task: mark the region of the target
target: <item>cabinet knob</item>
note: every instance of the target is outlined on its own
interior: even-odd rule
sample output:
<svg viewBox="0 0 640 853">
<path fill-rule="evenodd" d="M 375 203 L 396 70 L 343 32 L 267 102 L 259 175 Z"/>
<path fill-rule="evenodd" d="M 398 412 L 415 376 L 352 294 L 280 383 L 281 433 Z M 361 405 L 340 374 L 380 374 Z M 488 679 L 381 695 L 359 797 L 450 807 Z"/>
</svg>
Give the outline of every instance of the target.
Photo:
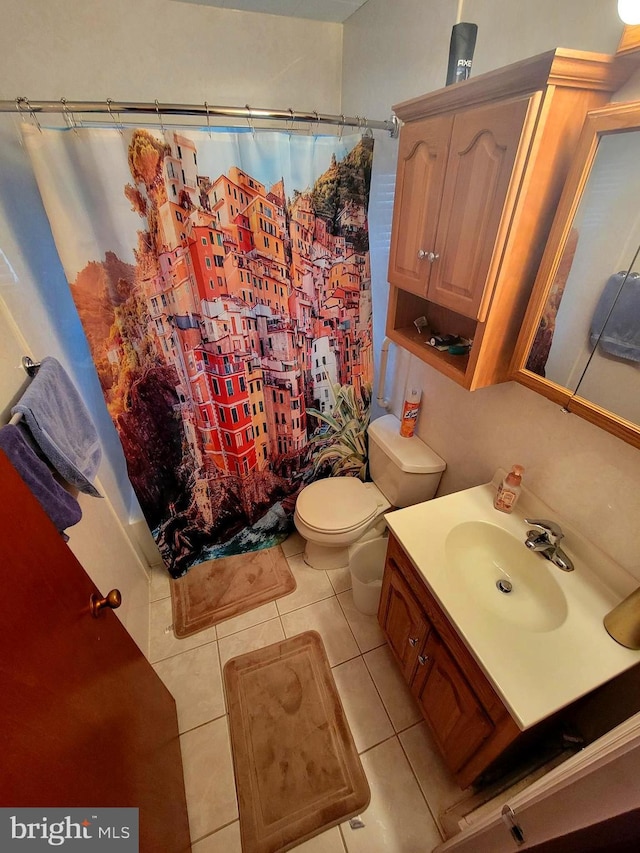
<svg viewBox="0 0 640 853">
<path fill-rule="evenodd" d="M 431 263 L 432 263 L 439 259 L 439 254 L 432 251 L 428 251 L 420 249 L 417 253 L 417 256 L 419 260 L 426 259 Z"/>
<path fill-rule="evenodd" d="M 424 666 L 429 660 L 429 656 L 423 655 L 419 655 L 418 657 L 418 661 L 420 665 Z"/>
<path fill-rule="evenodd" d="M 416 646 L 418 642 L 418 638 L 414 637 L 410 637 L 409 640 L 409 644 L 413 647 L 415 647 Z"/>
</svg>

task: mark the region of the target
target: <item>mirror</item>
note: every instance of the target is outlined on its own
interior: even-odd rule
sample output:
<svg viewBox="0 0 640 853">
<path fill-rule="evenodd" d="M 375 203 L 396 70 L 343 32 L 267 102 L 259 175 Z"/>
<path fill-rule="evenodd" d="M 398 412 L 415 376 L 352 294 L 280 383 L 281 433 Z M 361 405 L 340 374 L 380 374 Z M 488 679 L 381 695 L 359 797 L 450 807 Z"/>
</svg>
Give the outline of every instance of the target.
<svg viewBox="0 0 640 853">
<path fill-rule="evenodd" d="M 512 367 L 513 378 L 633 444 L 640 447 L 640 101 L 628 104 L 618 104 L 589 113 L 548 241 L 517 346 Z"/>
</svg>

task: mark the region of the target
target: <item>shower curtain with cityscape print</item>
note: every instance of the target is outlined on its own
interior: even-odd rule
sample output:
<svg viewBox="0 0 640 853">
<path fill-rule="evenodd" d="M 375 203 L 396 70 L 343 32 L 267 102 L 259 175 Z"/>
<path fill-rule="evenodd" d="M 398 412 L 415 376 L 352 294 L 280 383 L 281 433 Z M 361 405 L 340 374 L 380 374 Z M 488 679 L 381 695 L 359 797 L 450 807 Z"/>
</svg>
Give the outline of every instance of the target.
<svg viewBox="0 0 640 853">
<path fill-rule="evenodd" d="M 314 478 L 341 475 L 364 477 L 373 364 L 367 211 L 374 139 L 266 132 L 92 128 L 35 130 L 27 125 L 24 134 L 54 237 L 103 389 L 105 401 L 120 438 L 133 487 L 171 576 L 178 577 L 199 562 L 275 545 L 290 532 L 296 496 Z"/>
</svg>

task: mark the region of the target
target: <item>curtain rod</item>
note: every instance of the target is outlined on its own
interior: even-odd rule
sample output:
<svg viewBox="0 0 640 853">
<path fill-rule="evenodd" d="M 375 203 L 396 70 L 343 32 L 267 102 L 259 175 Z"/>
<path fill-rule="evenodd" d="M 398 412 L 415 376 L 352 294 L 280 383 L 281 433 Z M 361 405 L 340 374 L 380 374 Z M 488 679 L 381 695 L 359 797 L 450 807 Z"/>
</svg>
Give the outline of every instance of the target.
<svg viewBox="0 0 640 853">
<path fill-rule="evenodd" d="M 386 130 L 394 138 L 398 136 L 399 128 L 399 119 L 393 114 L 389 120 L 372 120 L 365 117 L 319 113 L 315 111 L 306 112 L 289 109 L 284 110 L 243 107 L 217 106 L 207 104 L 199 105 L 140 102 L 118 102 L 108 99 L 104 102 L 88 101 L 69 101 L 63 98 L 58 101 L 31 101 L 24 97 L 18 97 L 13 101 L 0 99 L 0 112 L 9 112 L 16 111 L 25 115 L 30 114 L 35 121 L 37 114 L 50 113 L 60 113 L 72 118 L 74 113 L 91 114 L 109 114 L 116 122 L 116 115 L 127 115 L 140 114 L 153 115 L 161 121 L 163 116 L 178 116 L 182 115 L 201 116 L 207 119 L 222 117 L 267 120 L 276 120 L 294 123 L 311 123 Z"/>
</svg>

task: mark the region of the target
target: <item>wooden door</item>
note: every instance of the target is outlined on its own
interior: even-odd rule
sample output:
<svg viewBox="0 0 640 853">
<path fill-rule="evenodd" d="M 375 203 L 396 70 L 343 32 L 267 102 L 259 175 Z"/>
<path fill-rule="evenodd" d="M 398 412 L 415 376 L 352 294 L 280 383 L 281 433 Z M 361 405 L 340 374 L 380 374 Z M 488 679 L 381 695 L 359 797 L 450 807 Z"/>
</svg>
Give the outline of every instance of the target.
<svg viewBox="0 0 640 853">
<path fill-rule="evenodd" d="M 379 611 L 379 622 L 397 659 L 406 680 L 410 682 L 417 665 L 417 658 L 429 631 L 429 624 L 423 612 L 400 573 L 394 566 L 393 560 L 389 560 L 386 567 Z"/>
<path fill-rule="evenodd" d="M 483 298 L 486 289 L 494 286 L 487 280 L 495 248 L 499 255 L 497 239 L 520 141 L 531 99 L 522 99 L 465 111 L 457 115 L 454 122 L 434 251 L 440 256 L 434 263 L 427 294 L 428 299 L 467 317 L 484 319 L 487 303 Z"/>
<path fill-rule="evenodd" d="M 434 251 L 436 231 L 453 117 L 444 115 L 409 123 L 402 128 L 400 135 L 392 233 L 389 264 L 389 281 L 397 286 L 425 298 L 432 264 L 429 260 L 429 253 Z"/>
<path fill-rule="evenodd" d="M 0 611 L 0 722 L 3 735 L 2 772 L 0 776 L 0 805 L 8 807 L 138 807 L 140 820 L 140 851 L 189 851 L 190 845 L 175 702 L 114 613 L 108 610 L 95 619 L 89 612 L 90 595 L 98 591 L 4 454 L 0 451 L 0 564 L 2 568 L 2 604 Z M 110 547 L 107 541 L 95 547 Z"/>
<path fill-rule="evenodd" d="M 493 730 L 493 725 L 479 701 L 468 685 L 460 669 L 435 632 L 431 630 L 421 654 L 419 666 L 412 686 L 412 690 L 431 729 L 449 768 L 455 773 L 469 760 Z"/>
</svg>

